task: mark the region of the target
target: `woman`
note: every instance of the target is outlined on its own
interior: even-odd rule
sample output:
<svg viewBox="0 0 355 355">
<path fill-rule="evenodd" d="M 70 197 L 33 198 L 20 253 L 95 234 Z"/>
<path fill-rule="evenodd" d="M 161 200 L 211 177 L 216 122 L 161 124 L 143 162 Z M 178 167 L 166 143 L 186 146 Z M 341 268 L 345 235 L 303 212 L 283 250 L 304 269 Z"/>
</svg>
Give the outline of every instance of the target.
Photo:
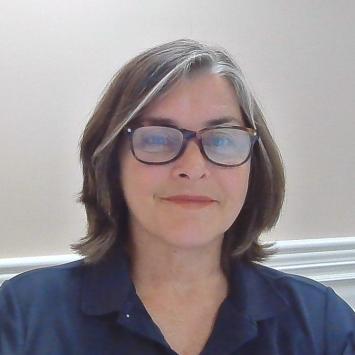
<svg viewBox="0 0 355 355">
<path fill-rule="evenodd" d="M 256 263 L 266 258 L 270 250 L 258 241 L 260 234 L 276 224 L 284 196 L 284 175 L 280 156 L 263 118 L 261 111 L 246 84 L 240 69 L 224 50 L 207 46 L 191 40 L 178 40 L 148 50 L 127 63 L 115 77 L 84 131 L 81 146 L 84 179 L 81 200 L 87 210 L 88 234 L 72 248 L 86 258 L 79 261 L 55 267 L 27 272 L 3 284 L 0 295 L 0 310 L 1 354 L 153 354 L 215 355 L 230 354 L 320 354 L 354 354 L 355 318 L 352 309 L 330 289 L 311 280 L 282 273 Z"/>
</svg>

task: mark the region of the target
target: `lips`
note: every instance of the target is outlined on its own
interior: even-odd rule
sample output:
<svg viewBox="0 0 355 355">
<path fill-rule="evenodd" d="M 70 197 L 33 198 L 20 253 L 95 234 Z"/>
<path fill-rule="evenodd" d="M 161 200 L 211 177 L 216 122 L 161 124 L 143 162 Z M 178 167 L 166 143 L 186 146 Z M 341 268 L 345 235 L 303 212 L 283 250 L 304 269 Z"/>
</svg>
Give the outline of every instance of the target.
<svg viewBox="0 0 355 355">
<path fill-rule="evenodd" d="M 199 203 L 208 202 L 214 202 L 215 200 L 207 196 L 195 195 L 173 195 L 175 196 L 170 196 L 163 199 L 170 201 L 183 202 L 201 202 Z"/>
</svg>

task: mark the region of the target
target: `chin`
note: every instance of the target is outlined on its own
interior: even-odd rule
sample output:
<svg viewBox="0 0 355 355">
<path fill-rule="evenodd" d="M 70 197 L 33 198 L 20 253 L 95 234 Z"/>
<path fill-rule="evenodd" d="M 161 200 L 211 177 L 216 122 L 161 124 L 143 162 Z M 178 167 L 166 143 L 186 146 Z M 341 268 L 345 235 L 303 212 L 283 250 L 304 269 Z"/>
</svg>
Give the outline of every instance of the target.
<svg viewBox="0 0 355 355">
<path fill-rule="evenodd" d="M 164 239 L 166 243 L 180 249 L 187 249 L 202 248 L 213 245 L 218 245 L 222 242 L 223 234 L 218 236 L 209 234 L 205 231 L 190 231 L 192 230 L 178 233 L 170 233 L 164 235 Z M 169 234 L 169 238 L 165 237 Z"/>
</svg>

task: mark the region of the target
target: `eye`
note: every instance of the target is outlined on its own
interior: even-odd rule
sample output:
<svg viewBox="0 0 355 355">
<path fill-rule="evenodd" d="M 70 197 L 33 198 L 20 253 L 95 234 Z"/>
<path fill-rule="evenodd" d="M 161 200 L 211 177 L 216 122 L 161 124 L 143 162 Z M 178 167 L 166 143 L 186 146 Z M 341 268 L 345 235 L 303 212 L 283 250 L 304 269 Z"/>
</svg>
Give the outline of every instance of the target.
<svg viewBox="0 0 355 355">
<path fill-rule="evenodd" d="M 218 148 L 222 148 L 229 147 L 234 145 L 234 142 L 233 137 L 228 134 L 224 134 L 220 132 L 219 133 L 210 135 L 206 143 L 212 147 Z"/>
<path fill-rule="evenodd" d="M 175 150 L 179 143 L 174 139 L 168 135 L 164 134 L 156 134 L 150 133 L 152 134 L 142 135 L 139 140 L 135 141 L 135 147 L 146 152 L 154 153 L 155 152 L 169 152 Z"/>
<path fill-rule="evenodd" d="M 229 145 L 233 143 L 232 142 L 229 137 L 214 137 L 212 141 L 212 144 L 217 147 L 224 147 Z"/>
<path fill-rule="evenodd" d="M 143 138 L 143 143 L 149 145 L 164 145 L 168 144 L 168 138 L 164 136 L 160 135 L 149 135 Z"/>
</svg>

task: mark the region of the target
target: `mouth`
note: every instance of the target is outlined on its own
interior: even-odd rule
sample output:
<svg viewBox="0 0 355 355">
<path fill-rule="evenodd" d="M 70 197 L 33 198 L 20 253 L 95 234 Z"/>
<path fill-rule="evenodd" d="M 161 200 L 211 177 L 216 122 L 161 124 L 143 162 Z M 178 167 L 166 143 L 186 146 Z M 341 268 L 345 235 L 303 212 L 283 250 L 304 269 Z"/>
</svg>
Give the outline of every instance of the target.
<svg viewBox="0 0 355 355">
<path fill-rule="evenodd" d="M 197 209 L 207 207 L 212 205 L 218 201 L 214 200 L 207 196 L 202 196 L 182 195 L 178 195 L 176 196 L 170 196 L 166 198 L 163 198 L 162 200 L 179 206 L 188 208 Z"/>
</svg>

